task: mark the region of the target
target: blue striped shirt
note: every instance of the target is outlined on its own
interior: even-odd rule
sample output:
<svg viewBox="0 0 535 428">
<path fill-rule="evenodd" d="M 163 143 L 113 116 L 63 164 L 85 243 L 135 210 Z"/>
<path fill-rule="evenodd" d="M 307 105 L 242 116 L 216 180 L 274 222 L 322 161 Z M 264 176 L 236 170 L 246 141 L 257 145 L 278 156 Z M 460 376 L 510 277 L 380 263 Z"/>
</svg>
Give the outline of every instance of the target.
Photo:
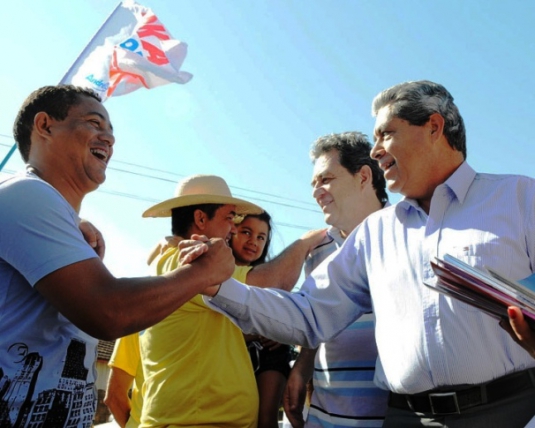
<svg viewBox="0 0 535 428">
<path fill-rule="evenodd" d="M 328 342 L 320 344 L 315 357 L 313 379 L 314 389 L 305 425 L 308 428 L 322 427 L 327 428 L 350 427 L 373 428 L 382 426 L 387 406 L 388 392 L 378 388 L 374 383 L 375 366 L 377 355 L 374 333 L 374 316 L 370 313 L 364 315 Z M 338 228 L 330 227 L 323 242 L 311 252 L 305 263 L 305 271 L 306 277 L 328 256 L 338 249 L 345 241 Z"/>
</svg>

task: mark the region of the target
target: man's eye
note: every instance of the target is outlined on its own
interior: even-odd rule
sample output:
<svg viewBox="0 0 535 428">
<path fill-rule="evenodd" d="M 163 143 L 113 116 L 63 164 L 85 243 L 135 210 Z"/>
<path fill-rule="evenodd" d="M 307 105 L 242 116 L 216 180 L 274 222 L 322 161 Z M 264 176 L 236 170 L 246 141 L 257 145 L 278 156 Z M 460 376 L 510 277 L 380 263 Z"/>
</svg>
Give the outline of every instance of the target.
<svg viewBox="0 0 535 428">
<path fill-rule="evenodd" d="M 330 177 L 326 177 L 321 180 L 322 184 L 327 184 L 333 179 Z"/>
</svg>

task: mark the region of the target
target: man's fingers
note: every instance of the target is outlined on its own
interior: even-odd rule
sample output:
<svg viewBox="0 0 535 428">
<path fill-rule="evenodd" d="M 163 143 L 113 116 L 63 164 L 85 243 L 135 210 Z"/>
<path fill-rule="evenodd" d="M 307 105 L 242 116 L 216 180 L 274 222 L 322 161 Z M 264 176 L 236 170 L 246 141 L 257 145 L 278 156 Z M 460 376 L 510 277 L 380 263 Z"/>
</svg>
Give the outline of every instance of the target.
<svg viewBox="0 0 535 428">
<path fill-rule="evenodd" d="M 283 407 L 286 414 L 290 422 L 294 428 L 298 427 L 300 428 L 304 426 L 303 409 L 302 401 L 300 392 L 298 387 L 290 382 L 286 386 L 283 397 Z"/>
<path fill-rule="evenodd" d="M 180 261 L 181 265 L 183 265 L 191 263 L 203 254 L 207 252 L 209 248 L 209 243 L 199 243 L 199 241 L 191 241 L 196 242 L 193 246 L 189 246 L 181 249 L 180 256 Z"/>
<path fill-rule="evenodd" d="M 86 220 L 81 219 L 79 226 L 84 238 L 88 244 L 94 249 L 98 256 L 102 259 L 104 258 L 105 250 L 105 242 L 103 236 L 97 228 L 93 224 Z"/>
<path fill-rule="evenodd" d="M 192 234 L 190 238 L 193 240 L 204 242 L 208 242 L 211 240 L 204 235 Z"/>
</svg>

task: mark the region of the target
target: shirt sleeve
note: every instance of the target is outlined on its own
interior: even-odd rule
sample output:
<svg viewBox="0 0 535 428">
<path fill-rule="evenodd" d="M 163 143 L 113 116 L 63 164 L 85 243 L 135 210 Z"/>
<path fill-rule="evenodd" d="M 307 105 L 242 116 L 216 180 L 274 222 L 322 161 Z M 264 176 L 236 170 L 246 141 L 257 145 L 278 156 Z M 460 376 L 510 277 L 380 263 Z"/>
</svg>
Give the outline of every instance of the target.
<svg viewBox="0 0 535 428">
<path fill-rule="evenodd" d="M 122 370 L 132 376 L 135 376 L 140 362 L 139 337 L 139 333 L 135 333 L 121 338 L 116 341 L 113 352 L 108 364 L 110 367 L 114 367 Z"/>
<path fill-rule="evenodd" d="M 52 272 L 70 264 L 97 256 L 94 250 L 86 243 L 78 226 L 79 222 L 78 215 L 61 195 L 49 185 L 39 180 L 22 180 L 2 190 L 2 209 L 0 209 L 0 240 L 2 244 L 0 248 L 0 258 L 4 260 L 25 277 L 32 286 L 42 278 Z"/>
<path fill-rule="evenodd" d="M 250 287 L 232 279 L 225 281 L 216 296 L 210 299 L 205 298 L 205 302 L 213 309 L 226 315 L 246 333 L 257 333 L 282 343 L 299 344 L 308 347 L 315 347 L 333 337 L 361 315 L 371 310 L 371 301 L 366 281 L 364 263 L 357 263 L 354 234 L 349 236 L 341 250 L 328 258 L 305 280 L 299 292 L 293 293 L 267 288 Z"/>
</svg>

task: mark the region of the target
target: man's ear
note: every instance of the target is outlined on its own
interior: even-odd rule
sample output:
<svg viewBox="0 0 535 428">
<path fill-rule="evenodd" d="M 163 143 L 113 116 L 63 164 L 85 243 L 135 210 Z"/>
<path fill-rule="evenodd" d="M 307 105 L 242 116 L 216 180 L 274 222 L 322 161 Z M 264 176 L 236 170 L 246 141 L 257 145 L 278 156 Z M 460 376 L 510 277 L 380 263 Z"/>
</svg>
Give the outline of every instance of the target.
<svg viewBox="0 0 535 428">
<path fill-rule="evenodd" d="M 206 225 L 207 217 L 206 213 L 199 209 L 194 210 L 194 222 L 197 228 L 201 231 L 205 229 Z"/>
<path fill-rule="evenodd" d="M 432 137 L 436 140 L 442 136 L 443 134 L 445 121 L 443 117 L 443 116 L 438 113 L 433 113 L 430 117 L 428 123 Z"/>
<path fill-rule="evenodd" d="M 51 126 L 53 119 L 45 112 L 40 112 L 35 115 L 33 124 L 33 128 L 36 133 L 43 138 L 48 139 L 51 134 Z"/>
<path fill-rule="evenodd" d="M 360 179 L 360 184 L 363 189 L 366 185 L 372 184 L 373 180 L 373 174 L 371 168 L 367 165 L 365 165 L 360 168 L 360 170 L 356 173 L 356 177 Z"/>
</svg>

